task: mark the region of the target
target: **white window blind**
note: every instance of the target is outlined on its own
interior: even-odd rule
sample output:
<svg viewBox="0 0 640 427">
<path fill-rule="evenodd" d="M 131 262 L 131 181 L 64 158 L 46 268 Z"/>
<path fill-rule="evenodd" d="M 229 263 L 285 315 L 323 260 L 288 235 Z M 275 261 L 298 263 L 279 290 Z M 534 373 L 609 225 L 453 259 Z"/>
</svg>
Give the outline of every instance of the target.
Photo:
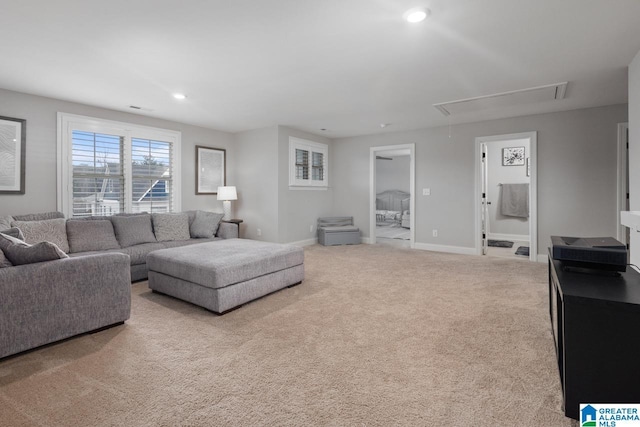
<svg viewBox="0 0 640 427">
<path fill-rule="evenodd" d="M 181 207 L 180 189 L 180 133 L 172 131 L 61 113 L 58 117 L 59 134 L 58 139 L 58 208 L 68 217 L 80 217 L 94 215 L 111 215 L 123 212 L 170 212 L 179 211 Z"/>
<path fill-rule="evenodd" d="M 132 212 L 172 212 L 173 176 L 172 169 L 172 145 L 167 142 L 146 139 L 132 138 Z"/>
<path fill-rule="evenodd" d="M 72 134 L 72 163 L 73 185 L 72 217 L 80 217 L 94 215 L 112 215 L 124 211 L 124 177 L 122 165 L 123 145 L 124 140 L 121 136 L 74 130 Z"/>
<path fill-rule="evenodd" d="M 289 142 L 290 148 L 290 175 L 289 184 L 291 189 L 300 188 L 326 189 L 328 186 L 328 145 L 319 143 L 298 138 L 291 137 Z"/>
</svg>

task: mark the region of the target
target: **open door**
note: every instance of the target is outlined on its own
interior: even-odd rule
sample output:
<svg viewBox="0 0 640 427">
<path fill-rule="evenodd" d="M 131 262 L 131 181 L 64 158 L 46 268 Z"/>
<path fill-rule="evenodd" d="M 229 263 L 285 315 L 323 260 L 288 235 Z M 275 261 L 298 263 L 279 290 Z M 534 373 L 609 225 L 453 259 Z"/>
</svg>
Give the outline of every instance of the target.
<svg viewBox="0 0 640 427">
<path fill-rule="evenodd" d="M 481 235 L 482 255 L 486 255 L 488 250 L 488 238 L 489 230 L 488 228 L 489 222 L 488 199 L 487 201 L 488 193 L 488 182 L 487 159 L 487 145 L 483 142 L 480 146 L 481 154 L 481 226 Z"/>
</svg>

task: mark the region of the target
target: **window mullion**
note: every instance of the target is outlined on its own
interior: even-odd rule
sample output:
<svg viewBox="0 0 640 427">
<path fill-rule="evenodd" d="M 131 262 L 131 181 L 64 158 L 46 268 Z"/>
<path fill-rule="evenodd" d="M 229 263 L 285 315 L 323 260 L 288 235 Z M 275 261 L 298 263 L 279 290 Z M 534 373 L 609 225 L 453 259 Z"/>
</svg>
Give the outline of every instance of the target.
<svg viewBox="0 0 640 427">
<path fill-rule="evenodd" d="M 132 139 L 131 132 L 127 131 L 124 137 L 123 158 L 124 192 L 124 212 L 132 212 L 133 187 L 132 164 Z"/>
</svg>

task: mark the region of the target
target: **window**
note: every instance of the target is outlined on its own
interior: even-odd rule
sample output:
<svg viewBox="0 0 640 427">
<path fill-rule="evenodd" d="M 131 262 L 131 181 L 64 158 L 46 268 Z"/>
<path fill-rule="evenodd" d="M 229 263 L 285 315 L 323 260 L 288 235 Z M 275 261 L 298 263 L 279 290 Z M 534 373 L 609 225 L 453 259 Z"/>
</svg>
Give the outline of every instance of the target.
<svg viewBox="0 0 640 427">
<path fill-rule="evenodd" d="M 308 188 L 323 189 L 328 188 L 328 145 L 297 138 L 290 137 L 289 143 L 290 149 L 290 173 L 289 184 L 292 189 L 304 187 Z"/>
<path fill-rule="evenodd" d="M 111 215 L 124 212 L 171 212 L 180 210 L 179 158 L 181 134 L 178 132 L 92 118 L 58 113 L 59 135 L 58 139 L 59 175 L 58 208 L 68 217 L 81 217 L 93 215 Z"/>
</svg>

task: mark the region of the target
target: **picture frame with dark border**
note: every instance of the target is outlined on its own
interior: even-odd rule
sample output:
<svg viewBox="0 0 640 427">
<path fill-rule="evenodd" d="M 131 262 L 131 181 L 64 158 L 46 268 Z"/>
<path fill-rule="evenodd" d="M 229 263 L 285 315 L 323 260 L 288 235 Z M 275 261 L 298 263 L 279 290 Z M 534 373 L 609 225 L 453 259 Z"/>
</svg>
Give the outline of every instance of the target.
<svg viewBox="0 0 640 427">
<path fill-rule="evenodd" d="M 25 194 L 25 174 L 26 152 L 26 119 L 22 119 L 0 116 L 0 194 Z"/>
<path fill-rule="evenodd" d="M 503 157 L 502 166 L 521 166 L 525 165 L 525 147 L 523 146 L 521 147 L 509 147 L 503 148 Z"/>
<path fill-rule="evenodd" d="M 226 185 L 226 149 L 215 148 L 197 145 L 196 148 L 196 195 L 217 195 L 217 187 Z"/>
</svg>

